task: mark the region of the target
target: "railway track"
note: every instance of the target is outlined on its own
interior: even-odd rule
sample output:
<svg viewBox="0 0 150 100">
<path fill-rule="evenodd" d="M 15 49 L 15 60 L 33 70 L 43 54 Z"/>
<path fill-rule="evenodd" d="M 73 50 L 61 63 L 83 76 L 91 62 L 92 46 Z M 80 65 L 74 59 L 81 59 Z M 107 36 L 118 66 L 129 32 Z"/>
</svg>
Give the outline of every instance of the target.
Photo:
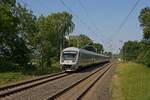
<svg viewBox="0 0 150 100">
<path fill-rule="evenodd" d="M 30 88 L 43 84 L 48 82 L 51 81 L 58 79 L 59 79 L 66 76 L 71 75 L 71 73 L 60 72 L 60 73 L 49 75 L 44 76 L 29 80 L 20 82 L 19 83 L 11 84 L 6 86 L 0 87 L 0 98 L 4 98 L 3 97 L 17 93 L 21 91 L 23 91 Z"/>
<path fill-rule="evenodd" d="M 108 64 L 104 65 L 104 68 L 103 69 L 101 68 L 98 69 L 87 76 L 85 78 L 81 79 L 67 87 L 54 94 L 50 96 L 49 96 L 48 100 L 55 100 L 53 99 L 60 100 L 80 100 L 89 90 L 102 76 L 112 68 L 113 63 Z"/>
<path fill-rule="evenodd" d="M 94 85 L 93 81 L 99 80 L 98 79 L 99 75 L 103 76 L 102 73 L 105 74 L 105 71 L 109 70 L 111 65 L 112 64 L 106 64 L 100 67 L 92 66 L 95 68 L 90 67 L 89 69 L 81 71 L 82 72 L 76 73 L 65 73 L 63 72 L 51 75 L 49 75 L 26 81 L 17 83 L 18 84 L 12 84 L 8 86 L 6 86 L 0 87 L 0 99 L 7 100 L 17 99 L 21 100 L 25 100 L 29 99 L 36 100 L 48 99 L 51 100 L 51 99 L 72 100 L 72 98 L 76 98 L 76 99 L 80 97 L 82 98 L 82 95 L 88 91 L 88 87 L 92 87 L 91 83 L 92 84 Z M 76 90 L 78 90 L 79 87 L 81 91 L 76 93 L 75 89 Z M 66 99 L 66 97 L 70 97 L 68 98 Z M 83 87 L 85 88 L 83 89 L 82 89 Z M 84 81 L 84 85 L 83 83 Z M 85 87 L 83 86 L 87 86 Z M 75 90 L 72 90 L 73 89 Z"/>
</svg>

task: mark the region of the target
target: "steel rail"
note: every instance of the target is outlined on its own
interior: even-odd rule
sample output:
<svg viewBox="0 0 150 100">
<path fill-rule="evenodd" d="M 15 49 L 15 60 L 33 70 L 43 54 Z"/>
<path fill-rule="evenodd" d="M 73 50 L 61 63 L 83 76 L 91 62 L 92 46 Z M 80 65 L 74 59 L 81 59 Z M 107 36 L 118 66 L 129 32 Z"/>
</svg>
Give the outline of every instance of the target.
<svg viewBox="0 0 150 100">
<path fill-rule="evenodd" d="M 59 72 L 61 73 L 51 74 L 53 75 L 48 75 L 33 79 L 21 82 L 14 84 L 13 84 L 6 86 L 0 87 L 0 98 L 2 98 L 8 95 L 10 95 L 21 91 L 24 90 L 37 86 L 48 82 L 51 81 L 61 78 L 66 76 L 71 75 L 71 73 Z"/>
<path fill-rule="evenodd" d="M 82 92 L 77 98 L 77 100 L 81 100 L 82 97 L 95 85 L 99 80 L 101 78 L 111 69 L 113 68 L 111 66 L 114 64 L 111 64 L 109 68 L 107 69 L 105 70 L 107 71 L 105 71 L 96 78 L 85 90 L 85 91 Z"/>
<path fill-rule="evenodd" d="M 65 88 L 52 95 L 48 97 L 48 100 L 53 100 L 60 96 L 69 90 L 70 90 L 78 85 L 82 82 L 84 81 L 93 75 L 99 72 L 100 71 L 102 71 L 102 68 L 105 69 L 105 67 L 109 66 L 110 64 L 110 66 L 107 70 L 102 73 L 103 75 L 101 75 L 102 77 L 105 73 L 112 65 L 110 62 L 109 64 L 107 64 L 97 70 L 93 72 L 87 76 L 85 78 L 81 79 L 80 80 Z"/>
</svg>

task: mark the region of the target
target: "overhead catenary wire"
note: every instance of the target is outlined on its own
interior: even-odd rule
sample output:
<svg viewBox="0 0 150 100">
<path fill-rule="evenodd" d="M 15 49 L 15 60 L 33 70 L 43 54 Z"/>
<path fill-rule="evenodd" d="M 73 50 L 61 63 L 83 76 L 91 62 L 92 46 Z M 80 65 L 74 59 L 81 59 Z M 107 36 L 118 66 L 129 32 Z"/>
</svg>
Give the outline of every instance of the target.
<svg viewBox="0 0 150 100">
<path fill-rule="evenodd" d="M 61 4 L 70 12 L 72 13 L 77 20 L 79 20 L 79 22 L 86 26 L 88 30 L 95 34 L 96 35 L 97 35 L 89 25 L 85 22 L 77 15 L 73 13 L 72 9 L 69 8 L 63 0 L 60 0 Z M 101 41 L 103 42 L 102 39 Z"/>
<path fill-rule="evenodd" d="M 112 37 L 109 37 L 111 42 L 110 46 L 114 45 L 113 44 L 113 40 L 115 37 L 116 36 L 117 36 L 125 24 L 132 13 L 135 9 L 138 4 L 139 4 L 140 0 L 136 0 L 135 4 L 133 5 L 131 9 L 127 15 L 123 20 L 117 29 L 118 30 L 114 30 L 116 31 L 110 36 Z M 111 50 L 112 52 L 112 47 Z"/>
<path fill-rule="evenodd" d="M 82 0 L 78 0 L 78 2 L 80 6 L 84 11 L 86 15 L 86 16 L 89 20 L 91 25 L 93 25 L 97 32 L 100 31 L 101 31 L 94 22 L 95 21 L 91 20 L 91 18 L 86 8 L 82 2 Z M 101 33 L 99 34 L 100 36 L 98 37 L 100 37 L 103 44 L 105 44 L 106 47 L 110 48 L 111 43 L 110 42 L 108 38 L 106 37 Z"/>
<path fill-rule="evenodd" d="M 140 1 L 141 0 L 136 0 L 135 4 L 133 6 L 127 15 L 123 20 L 117 29 L 112 35 L 111 38 L 113 37 L 114 39 L 114 35 L 115 37 L 118 33 L 119 35 L 120 30 L 121 30 L 127 21 L 129 17 L 132 13 Z"/>
<path fill-rule="evenodd" d="M 92 24 L 97 31 L 100 31 L 96 24 L 92 21 L 90 16 L 89 15 L 87 10 L 83 4 L 81 0 L 79 0 L 78 3 L 79 3 L 81 7 L 84 11 L 87 17 L 89 18 L 90 24 Z M 106 38 L 102 33 L 100 34 L 103 38 L 101 39 Z"/>
</svg>

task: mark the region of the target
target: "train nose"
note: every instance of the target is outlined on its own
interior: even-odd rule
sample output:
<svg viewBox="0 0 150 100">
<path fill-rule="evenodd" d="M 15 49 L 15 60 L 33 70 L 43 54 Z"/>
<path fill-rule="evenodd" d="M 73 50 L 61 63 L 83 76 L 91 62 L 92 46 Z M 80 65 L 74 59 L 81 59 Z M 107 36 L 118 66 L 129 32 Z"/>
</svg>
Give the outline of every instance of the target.
<svg viewBox="0 0 150 100">
<path fill-rule="evenodd" d="M 76 66 L 72 65 L 62 65 L 61 68 L 62 70 L 69 71 L 75 71 L 76 70 Z"/>
<path fill-rule="evenodd" d="M 70 65 L 74 62 L 71 60 L 67 60 L 63 62 L 65 63 L 63 64 Z"/>
<path fill-rule="evenodd" d="M 65 67 L 64 65 L 65 69 L 72 69 L 72 65 L 65 65 Z"/>
</svg>

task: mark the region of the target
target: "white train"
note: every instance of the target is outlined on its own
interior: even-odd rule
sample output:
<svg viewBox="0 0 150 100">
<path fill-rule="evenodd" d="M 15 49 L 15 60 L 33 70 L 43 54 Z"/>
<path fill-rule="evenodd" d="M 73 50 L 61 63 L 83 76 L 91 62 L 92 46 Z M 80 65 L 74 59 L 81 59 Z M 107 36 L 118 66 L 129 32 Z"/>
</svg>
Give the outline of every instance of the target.
<svg viewBox="0 0 150 100">
<path fill-rule="evenodd" d="M 93 52 L 83 49 L 81 49 L 73 47 L 67 47 L 69 48 L 65 48 L 61 53 L 60 60 L 60 66 L 62 70 L 67 71 L 75 71 L 81 68 L 91 65 L 100 63 L 104 62 L 108 62 L 109 61 L 109 57 L 104 55 Z"/>
</svg>

